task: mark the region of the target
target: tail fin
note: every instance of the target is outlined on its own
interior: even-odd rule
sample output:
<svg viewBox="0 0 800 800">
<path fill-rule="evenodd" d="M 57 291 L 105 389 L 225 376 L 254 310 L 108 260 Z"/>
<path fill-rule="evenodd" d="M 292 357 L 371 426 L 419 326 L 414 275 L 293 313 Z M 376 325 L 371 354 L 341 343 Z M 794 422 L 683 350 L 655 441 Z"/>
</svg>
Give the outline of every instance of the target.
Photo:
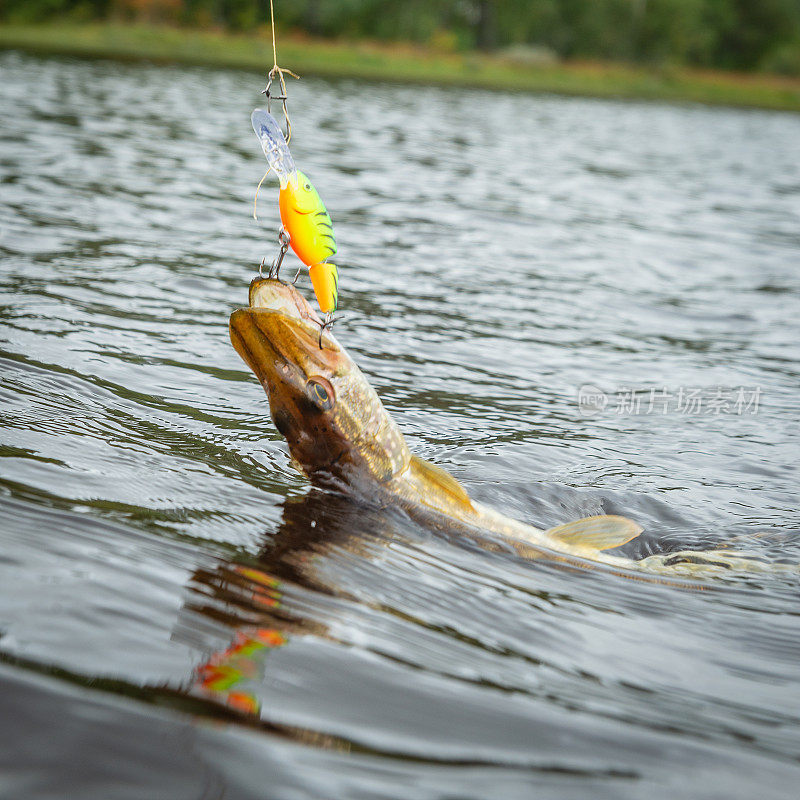
<svg viewBox="0 0 800 800">
<path fill-rule="evenodd" d="M 614 515 L 600 515 L 585 518 L 557 526 L 546 531 L 547 535 L 567 545 L 599 551 L 614 548 L 626 543 L 639 535 L 643 529 L 640 525 L 625 517 Z"/>
</svg>

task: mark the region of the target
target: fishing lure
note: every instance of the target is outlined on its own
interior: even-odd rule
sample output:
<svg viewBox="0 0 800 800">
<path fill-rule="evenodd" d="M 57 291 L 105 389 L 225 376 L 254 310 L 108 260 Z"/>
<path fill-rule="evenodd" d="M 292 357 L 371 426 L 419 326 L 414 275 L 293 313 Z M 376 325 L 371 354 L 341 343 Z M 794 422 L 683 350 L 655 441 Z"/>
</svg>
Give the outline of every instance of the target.
<svg viewBox="0 0 800 800">
<path fill-rule="evenodd" d="M 325 317 L 323 328 L 330 325 L 338 304 L 338 271 L 335 265 L 326 260 L 337 252 L 331 219 L 318 193 L 305 174 L 297 170 L 283 134 L 275 118 L 263 109 L 255 109 L 251 116 L 252 124 L 271 169 L 275 172 L 280 182 L 279 207 L 283 229 L 288 235 L 288 243 L 298 257 L 309 269 L 309 273 L 318 303 Z M 285 239 L 281 237 L 283 254 L 285 251 Z M 278 271 L 280 267 L 280 258 L 277 263 Z"/>
</svg>

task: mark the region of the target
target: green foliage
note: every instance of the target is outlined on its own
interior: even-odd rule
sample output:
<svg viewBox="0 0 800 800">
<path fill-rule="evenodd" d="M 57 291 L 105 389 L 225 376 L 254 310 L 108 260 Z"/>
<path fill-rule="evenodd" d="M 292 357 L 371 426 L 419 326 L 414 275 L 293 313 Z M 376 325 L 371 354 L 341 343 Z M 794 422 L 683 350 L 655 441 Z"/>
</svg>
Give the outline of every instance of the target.
<svg viewBox="0 0 800 800">
<path fill-rule="evenodd" d="M 766 57 L 762 65 L 763 70 L 789 76 L 800 76 L 800 37 L 772 49 Z"/>
<path fill-rule="evenodd" d="M 789 74 L 800 73 L 800 0 L 274 0 L 277 23 L 282 30 L 303 31 L 318 37 L 406 41 L 431 44 L 438 50 L 506 48 L 511 45 L 539 45 L 565 58 L 622 60 L 648 64 L 682 64 L 746 70 L 768 69 Z M 250 30 L 269 24 L 269 0 L 6 0 L 0 7 L 0 16 L 10 21 L 33 22 L 56 19 L 124 19 L 140 21 L 173 21 L 196 27 Z"/>
<path fill-rule="evenodd" d="M 78 19 L 89 19 L 103 17 L 107 10 L 107 3 L 95 2 L 88 0 L 81 2 L 74 0 L 5 0 L 0 9 L 3 18 L 13 22 L 41 22 L 57 17 L 73 20 Z"/>
</svg>

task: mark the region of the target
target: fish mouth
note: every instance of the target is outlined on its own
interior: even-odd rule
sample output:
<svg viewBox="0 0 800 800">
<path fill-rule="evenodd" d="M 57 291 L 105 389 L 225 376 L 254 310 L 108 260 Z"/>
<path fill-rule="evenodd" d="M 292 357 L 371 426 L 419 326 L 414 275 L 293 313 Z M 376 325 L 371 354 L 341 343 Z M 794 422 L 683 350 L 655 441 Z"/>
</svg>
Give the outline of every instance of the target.
<svg viewBox="0 0 800 800">
<path fill-rule="evenodd" d="M 376 394 L 342 347 L 328 331 L 321 331 L 320 319 L 294 287 L 273 279 L 258 279 L 250 286 L 250 307 L 237 309 L 230 317 L 230 335 L 233 346 L 258 378 L 268 395 L 271 415 L 276 428 L 286 440 L 295 463 L 317 486 L 343 493 L 360 493 L 368 497 L 376 482 L 382 483 L 406 468 L 410 457 L 401 434 L 385 410 Z"/>
<path fill-rule="evenodd" d="M 307 380 L 313 375 L 330 373 L 334 370 L 342 354 L 341 346 L 327 330 L 320 337 L 321 319 L 294 286 L 269 278 L 257 278 L 250 284 L 249 307 L 237 309 L 230 317 L 229 327 L 231 342 L 241 357 L 255 374 L 270 396 L 271 401 L 280 394 L 282 389 L 304 390 Z"/>
<path fill-rule="evenodd" d="M 256 279 L 250 287 L 250 306 L 233 311 L 228 325 L 233 346 L 261 383 L 268 396 L 271 415 L 276 428 L 286 440 L 295 463 L 317 485 L 344 492 L 348 484 L 342 476 L 352 460 L 350 443 L 339 431 L 336 420 L 336 377 L 353 368 L 349 358 L 333 337 L 325 330 L 320 338 L 321 320 L 294 287 L 274 279 Z"/>
<path fill-rule="evenodd" d="M 280 312 L 291 318 L 314 323 L 321 324 L 321 320 L 314 310 L 292 284 L 285 283 L 277 279 L 256 277 L 251 283 L 249 289 L 249 307 Z"/>
</svg>

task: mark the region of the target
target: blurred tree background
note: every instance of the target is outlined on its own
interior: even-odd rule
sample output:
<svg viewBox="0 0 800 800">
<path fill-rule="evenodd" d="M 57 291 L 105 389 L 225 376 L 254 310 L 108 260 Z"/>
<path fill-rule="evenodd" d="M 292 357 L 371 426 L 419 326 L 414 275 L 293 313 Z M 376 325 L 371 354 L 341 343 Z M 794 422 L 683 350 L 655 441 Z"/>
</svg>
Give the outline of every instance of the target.
<svg viewBox="0 0 800 800">
<path fill-rule="evenodd" d="M 669 64 L 800 75 L 800 0 L 274 0 L 276 17 L 281 30 L 328 38 L 405 41 L 429 45 L 438 50 L 462 51 L 474 48 L 508 53 L 508 57 L 531 61 L 551 59 L 598 59 L 662 65 Z M 237 31 L 256 30 L 269 22 L 269 0 L 2 0 L 0 17 L 16 23 L 71 19 L 167 23 L 200 28 L 219 28 Z"/>
</svg>

